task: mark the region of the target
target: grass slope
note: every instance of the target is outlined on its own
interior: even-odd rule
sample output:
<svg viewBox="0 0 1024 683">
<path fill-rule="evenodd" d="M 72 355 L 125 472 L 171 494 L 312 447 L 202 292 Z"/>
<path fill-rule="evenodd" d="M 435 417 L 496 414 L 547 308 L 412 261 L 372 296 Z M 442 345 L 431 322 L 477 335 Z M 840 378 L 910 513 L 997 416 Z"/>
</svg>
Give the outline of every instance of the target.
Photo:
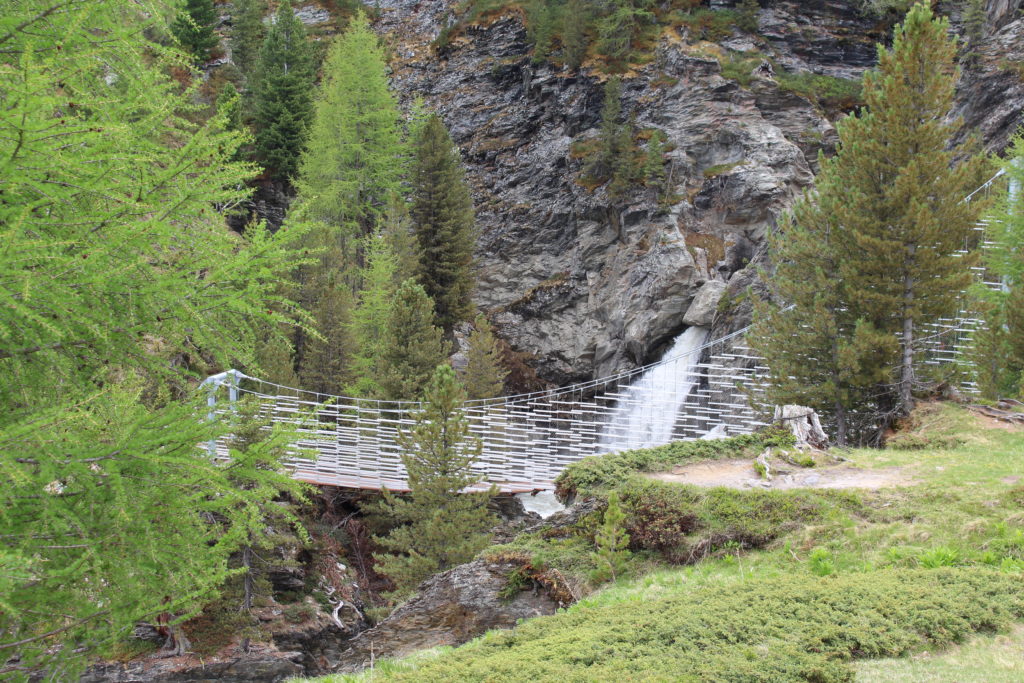
<svg viewBox="0 0 1024 683">
<path fill-rule="evenodd" d="M 412 659 L 382 663 L 372 672 L 326 680 L 737 680 L 951 680 L 959 669 L 1000 678 L 998 639 L 981 640 L 943 654 L 942 649 L 975 633 L 1003 630 L 1022 617 L 1024 551 L 1024 431 L 1007 429 L 950 404 L 923 405 L 896 442 L 901 448 L 847 451 L 844 455 L 860 467 L 900 467 L 916 484 L 908 487 L 855 492 L 702 489 L 641 479 L 635 472 L 673 464 L 665 451 L 585 464 L 575 475 L 574 490 L 602 490 L 616 477 L 633 532 L 654 534 L 634 556 L 632 575 L 585 598 L 559 615 L 528 621 L 510 632 L 493 632 L 462 647 L 425 652 Z M 510 544 L 531 555 L 535 565 L 585 570 L 594 524 L 583 523 L 569 537 L 534 535 Z M 709 542 L 694 564 L 672 565 L 693 560 L 682 550 Z M 654 549 L 667 531 L 675 533 L 663 548 Z M 677 528 L 664 522 L 686 518 L 688 524 Z"/>
</svg>

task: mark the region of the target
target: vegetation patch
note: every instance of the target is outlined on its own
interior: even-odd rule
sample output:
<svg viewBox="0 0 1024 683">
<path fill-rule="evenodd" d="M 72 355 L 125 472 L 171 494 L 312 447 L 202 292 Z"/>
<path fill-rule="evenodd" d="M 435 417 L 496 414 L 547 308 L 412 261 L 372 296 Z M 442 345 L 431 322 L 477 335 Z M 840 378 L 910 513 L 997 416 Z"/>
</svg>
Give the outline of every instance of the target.
<svg viewBox="0 0 1024 683">
<path fill-rule="evenodd" d="M 855 658 L 899 656 L 924 647 L 954 644 L 973 632 L 1002 630 L 1024 615 L 1024 596 L 1019 589 L 1020 577 L 992 571 L 948 568 L 935 570 L 896 570 L 821 578 L 805 575 L 745 581 L 687 591 L 664 598 L 579 606 L 549 618 L 530 621 L 509 632 L 494 631 L 467 646 L 445 653 L 407 673 L 397 672 L 388 680 L 443 681 L 580 680 L 790 680 L 845 681 L 853 678 L 849 662 Z"/>
<path fill-rule="evenodd" d="M 589 457 L 572 464 L 561 473 L 556 481 L 556 494 L 564 501 L 578 494 L 616 486 L 627 480 L 630 475 L 641 472 L 651 472 L 698 460 L 744 457 L 754 457 L 755 453 L 769 447 L 792 447 L 794 443 L 792 434 L 787 429 L 772 427 L 759 433 L 742 435 L 724 439 L 696 441 L 680 441 L 649 449 L 639 449 Z"/>
</svg>

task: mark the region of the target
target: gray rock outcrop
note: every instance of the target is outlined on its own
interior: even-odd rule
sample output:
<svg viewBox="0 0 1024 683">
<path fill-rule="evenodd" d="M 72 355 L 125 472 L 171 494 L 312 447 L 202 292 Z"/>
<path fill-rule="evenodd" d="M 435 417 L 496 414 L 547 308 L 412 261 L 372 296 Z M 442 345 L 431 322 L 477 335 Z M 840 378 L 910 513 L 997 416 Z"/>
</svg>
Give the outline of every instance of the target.
<svg viewBox="0 0 1024 683">
<path fill-rule="evenodd" d="M 454 568 L 425 581 L 416 596 L 398 608 L 378 625 L 358 635 L 350 641 L 350 646 L 333 665 L 332 670 L 340 672 L 353 672 L 367 667 L 377 659 L 399 657 L 421 649 L 444 645 L 459 645 L 493 628 L 510 628 L 520 619 L 552 614 L 560 606 L 542 591 L 521 591 L 510 601 L 503 601 L 498 594 L 506 584 L 508 573 L 519 565 L 514 563 L 496 562 L 481 559 Z"/>
</svg>

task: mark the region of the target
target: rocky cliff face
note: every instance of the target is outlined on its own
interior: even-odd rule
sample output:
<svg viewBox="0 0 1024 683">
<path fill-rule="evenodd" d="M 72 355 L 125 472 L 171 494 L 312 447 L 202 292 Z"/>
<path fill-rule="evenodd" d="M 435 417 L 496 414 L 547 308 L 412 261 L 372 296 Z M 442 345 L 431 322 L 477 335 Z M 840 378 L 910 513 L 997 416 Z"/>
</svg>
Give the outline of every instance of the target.
<svg viewBox="0 0 1024 683">
<path fill-rule="evenodd" d="M 812 183 L 818 150 L 830 151 L 835 141 L 835 128 L 819 106 L 783 88 L 769 75 L 754 78 L 746 88 L 723 76 L 717 55 L 767 54 L 783 68 L 854 79 L 874 63 L 876 41 L 885 40 L 890 25 L 857 12 L 851 0 L 780 1 L 763 3 L 757 36 L 737 31 L 715 46 L 682 33 L 665 32 L 652 62 L 626 75 L 623 85 L 623 112 L 641 128 L 657 128 L 667 135 L 671 203 L 660 202 L 651 189 L 639 187 L 623 200 L 612 201 L 602 187 L 590 190 L 577 183 L 582 162 L 571 153 L 571 143 L 597 135 L 604 77 L 583 68 L 579 74 L 546 63 L 532 64 L 521 17 L 514 11 L 468 27 L 437 54 L 429 44 L 454 18 L 454 3 L 382 0 L 379 28 L 395 47 L 394 84 L 405 100 L 420 95 L 441 114 L 463 152 L 473 187 L 480 231 L 478 251 L 480 285 L 475 298 L 514 347 L 532 355 L 541 376 L 557 384 L 588 378 L 652 360 L 684 326 L 684 315 L 707 282 L 717 291 L 751 260 L 783 211 Z M 957 113 L 982 133 L 991 147 L 1001 146 L 1020 117 L 1022 78 L 1002 61 L 1019 52 L 1021 24 L 1007 0 L 993 0 L 989 19 L 1004 26 L 984 44 L 980 62 L 967 73 Z"/>
</svg>

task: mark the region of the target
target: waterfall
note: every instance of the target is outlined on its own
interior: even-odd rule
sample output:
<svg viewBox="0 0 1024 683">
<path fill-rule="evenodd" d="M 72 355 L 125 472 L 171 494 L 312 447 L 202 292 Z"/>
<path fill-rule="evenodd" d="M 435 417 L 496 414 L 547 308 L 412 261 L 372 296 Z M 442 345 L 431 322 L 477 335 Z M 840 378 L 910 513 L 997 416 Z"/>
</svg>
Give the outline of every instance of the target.
<svg viewBox="0 0 1024 683">
<path fill-rule="evenodd" d="M 690 327 L 675 339 L 664 358 L 677 360 L 659 364 L 649 369 L 635 382 L 626 389 L 625 396 L 618 401 L 614 412 L 603 430 L 598 452 L 611 452 L 662 445 L 671 441 L 679 410 L 696 383 L 694 372 L 700 359 L 698 350 L 703 344 L 709 332 L 708 328 Z"/>
</svg>

